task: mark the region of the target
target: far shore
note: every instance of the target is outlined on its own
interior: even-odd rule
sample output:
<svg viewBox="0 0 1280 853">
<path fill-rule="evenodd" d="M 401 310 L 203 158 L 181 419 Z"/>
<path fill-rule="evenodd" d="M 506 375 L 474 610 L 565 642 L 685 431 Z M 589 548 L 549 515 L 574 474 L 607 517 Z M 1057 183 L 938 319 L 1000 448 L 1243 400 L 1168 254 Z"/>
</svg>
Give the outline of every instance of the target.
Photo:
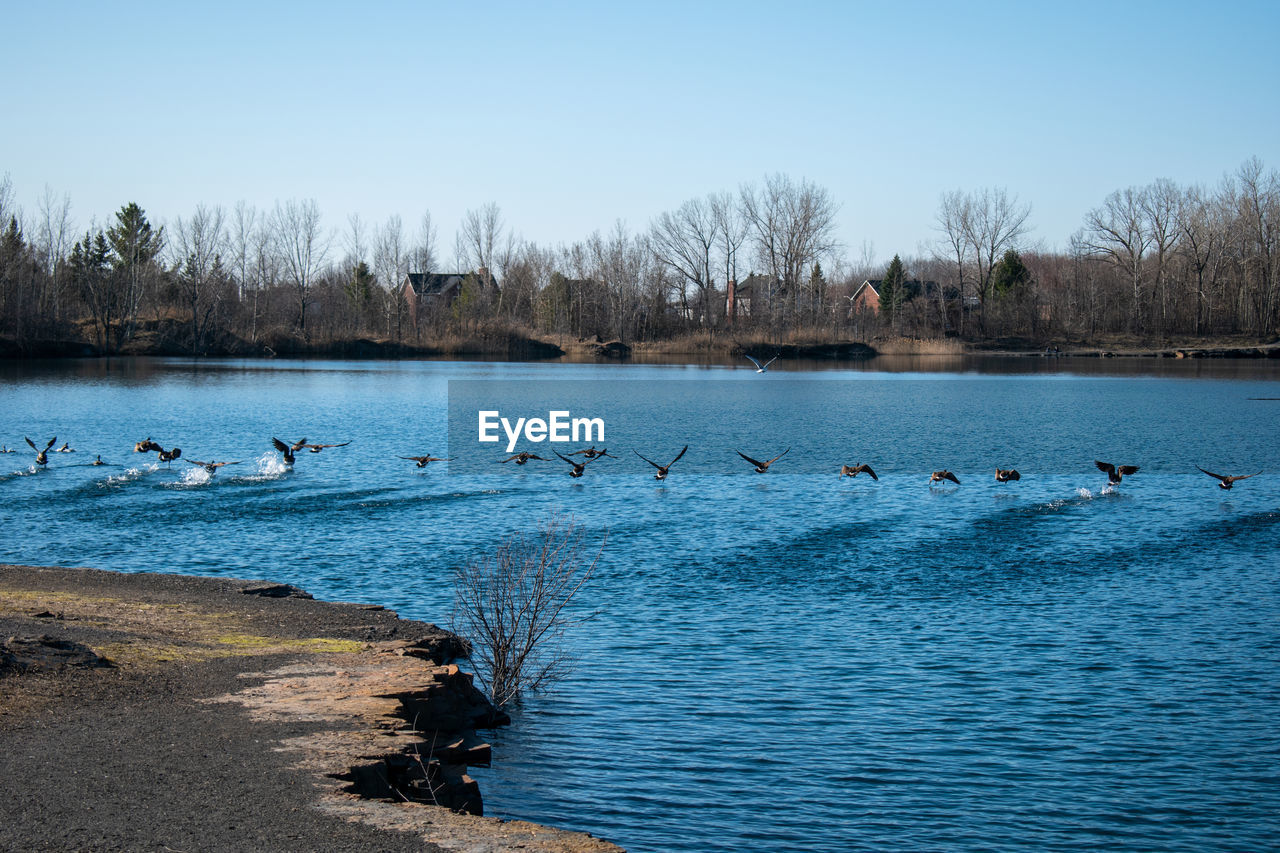
<svg viewBox="0 0 1280 853">
<path fill-rule="evenodd" d="M 658 360 L 675 363 L 731 362 L 748 355 L 763 359 L 839 361 L 862 361 L 880 356 L 981 356 L 1091 358 L 1111 357 L 1269 359 L 1280 358 L 1280 338 L 1266 341 L 1236 337 L 1181 339 L 1160 341 L 1120 338 L 1087 341 L 998 338 L 985 339 L 876 337 L 866 341 L 809 337 L 777 340 L 757 334 L 746 336 L 693 334 L 672 340 L 629 342 L 596 337 L 579 339 L 563 336 L 530 337 L 508 331 L 429 342 L 410 342 L 361 338 L 316 342 L 292 339 L 252 344 L 246 342 L 198 353 L 169 341 L 142 339 L 129 342 L 120 352 L 108 355 L 91 342 L 72 340 L 41 340 L 19 343 L 0 337 L 0 360 L 85 359 L 112 357 L 166 357 L 223 359 L 464 360 L 553 361 L 622 363 Z"/>
</svg>

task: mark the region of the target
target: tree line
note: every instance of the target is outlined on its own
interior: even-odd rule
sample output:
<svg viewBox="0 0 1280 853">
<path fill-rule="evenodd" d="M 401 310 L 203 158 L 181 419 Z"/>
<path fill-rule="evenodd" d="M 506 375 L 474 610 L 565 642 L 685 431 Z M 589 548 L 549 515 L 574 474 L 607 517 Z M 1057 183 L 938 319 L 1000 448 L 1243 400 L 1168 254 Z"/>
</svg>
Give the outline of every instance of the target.
<svg viewBox="0 0 1280 853">
<path fill-rule="evenodd" d="M 69 198 L 46 190 L 33 213 L 18 207 L 10 178 L 0 180 L 0 335 L 21 348 L 42 340 L 85 341 L 104 353 L 127 352 L 144 340 L 191 354 L 261 351 L 299 341 L 319 344 L 365 338 L 419 345 L 499 327 L 534 336 L 658 341 L 696 334 L 869 340 L 884 335 L 1087 340 L 1110 334 L 1159 340 L 1175 335 L 1272 337 L 1280 326 L 1280 176 L 1253 157 L 1212 187 L 1180 186 L 1167 179 L 1115 191 L 1089 212 L 1065 250 L 1045 251 L 1031 237 L 1031 206 L 1000 188 L 946 192 L 940 198 L 929 248 L 881 266 L 865 243 L 855 259 L 836 236 L 837 201 L 821 186 L 779 174 L 728 192 L 690 199 L 634 232 L 620 222 L 572 243 L 541 247 L 514 234 L 493 202 L 465 212 L 446 261 L 429 212 L 410 228 L 397 215 L 372 226 L 353 213 L 342 228 L 327 226 L 314 199 L 281 201 L 270 208 L 201 206 L 158 226 L 137 202 L 125 203 L 106 226 L 75 227 Z M 460 286 L 411 310 L 403 285 L 409 273 L 459 273 Z"/>
</svg>

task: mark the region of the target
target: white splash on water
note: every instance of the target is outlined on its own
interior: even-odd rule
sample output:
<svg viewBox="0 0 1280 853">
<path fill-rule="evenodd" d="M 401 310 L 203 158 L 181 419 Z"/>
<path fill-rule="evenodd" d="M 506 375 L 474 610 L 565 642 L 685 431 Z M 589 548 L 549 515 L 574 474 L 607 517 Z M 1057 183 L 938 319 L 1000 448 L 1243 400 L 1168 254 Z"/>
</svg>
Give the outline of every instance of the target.
<svg viewBox="0 0 1280 853">
<path fill-rule="evenodd" d="M 210 473 L 202 467 L 193 467 L 183 472 L 178 485 L 190 487 L 204 485 L 210 482 L 214 475 Z"/>
<path fill-rule="evenodd" d="M 290 466 L 286 464 L 281 456 L 268 452 L 259 457 L 255 461 L 257 477 L 248 477 L 244 479 L 274 479 L 282 476 L 290 470 Z"/>
</svg>

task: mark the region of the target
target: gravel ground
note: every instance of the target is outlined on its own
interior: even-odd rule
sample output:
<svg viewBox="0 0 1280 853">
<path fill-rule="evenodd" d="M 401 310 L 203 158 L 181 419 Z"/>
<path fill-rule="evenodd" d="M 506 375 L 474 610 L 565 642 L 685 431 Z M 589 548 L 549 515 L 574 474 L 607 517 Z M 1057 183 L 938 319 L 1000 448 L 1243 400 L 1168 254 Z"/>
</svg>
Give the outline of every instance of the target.
<svg viewBox="0 0 1280 853">
<path fill-rule="evenodd" d="M 618 850 L 600 839 L 526 824 L 456 815 L 438 807 L 373 801 L 342 793 L 343 782 L 309 768 L 287 744 L 314 738 L 330 724 L 304 714 L 263 717 L 226 698 L 264 683 L 271 671 L 362 659 L 371 644 L 407 641 L 448 653 L 454 639 L 433 626 L 398 618 L 391 611 L 305 599 L 244 594 L 252 582 L 155 574 L 130 575 L 86 570 L 0 566 L 0 639 L 45 637 L 78 643 L 113 662 L 111 666 L 66 665 L 65 661 L 39 661 L 28 668 L 0 654 L 0 849 L 19 851 L 257 851 Z M 433 667 L 429 661 L 399 659 L 401 666 Z"/>
</svg>

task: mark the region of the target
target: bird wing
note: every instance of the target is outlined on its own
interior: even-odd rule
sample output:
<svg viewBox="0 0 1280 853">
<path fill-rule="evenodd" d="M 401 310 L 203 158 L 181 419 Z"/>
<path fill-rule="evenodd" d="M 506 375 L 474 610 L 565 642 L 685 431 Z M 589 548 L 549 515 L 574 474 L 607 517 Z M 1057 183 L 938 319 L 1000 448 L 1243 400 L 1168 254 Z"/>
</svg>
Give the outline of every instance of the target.
<svg viewBox="0 0 1280 853">
<path fill-rule="evenodd" d="M 37 447 L 33 441 L 28 437 L 24 436 L 26 443 L 34 450 L 39 451 Z"/>
<path fill-rule="evenodd" d="M 1095 460 L 1095 464 L 1098 469 L 1106 473 L 1110 476 L 1114 476 L 1116 472 L 1115 466 L 1111 464 Z"/>
<path fill-rule="evenodd" d="M 944 479 L 950 480 L 958 485 L 961 483 L 956 476 L 950 471 L 946 471 L 943 475 Z"/>
<path fill-rule="evenodd" d="M 307 439 L 303 438 L 296 442 L 291 445 L 291 450 L 295 451 L 295 452 L 304 448 L 308 445 L 306 443 Z"/>
<path fill-rule="evenodd" d="M 739 451 L 734 451 L 745 460 L 749 462 L 753 465 L 757 467 L 765 467 L 766 463 L 762 463 L 746 455 Z"/>
<path fill-rule="evenodd" d="M 1214 478 L 1219 480 L 1226 481 L 1235 478 L 1231 478 L 1211 472 L 1197 465 L 1197 469 L 1206 474 Z"/>
<path fill-rule="evenodd" d="M 677 456 L 668 464 L 668 468 L 673 465 L 684 455 L 688 448 L 688 445 L 685 445 Z"/>
<path fill-rule="evenodd" d="M 869 465 L 861 464 L 857 466 L 856 470 L 867 473 L 872 479 L 878 481 L 878 477 Z"/>
<path fill-rule="evenodd" d="M 764 366 L 754 357 L 748 354 L 744 355 L 759 369 L 763 369 Z"/>
<path fill-rule="evenodd" d="M 186 461 L 191 464 L 201 467 L 207 467 L 212 463 L 199 461 L 188 458 L 184 461 Z"/>
<path fill-rule="evenodd" d="M 766 368 L 770 366 L 780 356 L 776 355 L 763 365 L 763 367 Z"/>
<path fill-rule="evenodd" d="M 1007 479 L 1014 481 L 1020 480 L 1020 473 L 1016 470 L 1010 470 L 1006 472 Z"/>
<path fill-rule="evenodd" d="M 572 460 L 559 453 L 558 449 L 557 451 L 553 451 L 556 455 L 564 461 L 574 466 L 580 464 Z"/>
<path fill-rule="evenodd" d="M 1127 476 L 1129 475 L 1136 474 L 1139 470 L 1139 466 L 1129 465 L 1122 465 L 1117 469 L 1121 475 Z"/>
<path fill-rule="evenodd" d="M 422 462 L 425 457 L 403 456 L 399 456 L 398 458 L 418 462 Z"/>
<path fill-rule="evenodd" d="M 659 469 L 663 468 L 658 464 L 640 454 L 633 449 L 633 452 L 643 460 L 652 466 Z"/>
<path fill-rule="evenodd" d="M 52 448 L 56 440 L 56 436 L 53 438 L 51 438 L 45 447 L 45 452 Z"/>
<path fill-rule="evenodd" d="M 279 452 L 286 453 L 290 451 L 289 446 L 277 438 L 273 437 L 271 438 L 273 445 Z"/>
<path fill-rule="evenodd" d="M 790 448 L 789 447 L 781 453 L 776 456 L 768 461 L 767 465 L 771 464 L 787 454 Z"/>
<path fill-rule="evenodd" d="M 1255 476 L 1263 472 L 1260 471 L 1253 474 L 1245 475 L 1239 475 L 1231 477 L 1232 482 Z"/>
</svg>

